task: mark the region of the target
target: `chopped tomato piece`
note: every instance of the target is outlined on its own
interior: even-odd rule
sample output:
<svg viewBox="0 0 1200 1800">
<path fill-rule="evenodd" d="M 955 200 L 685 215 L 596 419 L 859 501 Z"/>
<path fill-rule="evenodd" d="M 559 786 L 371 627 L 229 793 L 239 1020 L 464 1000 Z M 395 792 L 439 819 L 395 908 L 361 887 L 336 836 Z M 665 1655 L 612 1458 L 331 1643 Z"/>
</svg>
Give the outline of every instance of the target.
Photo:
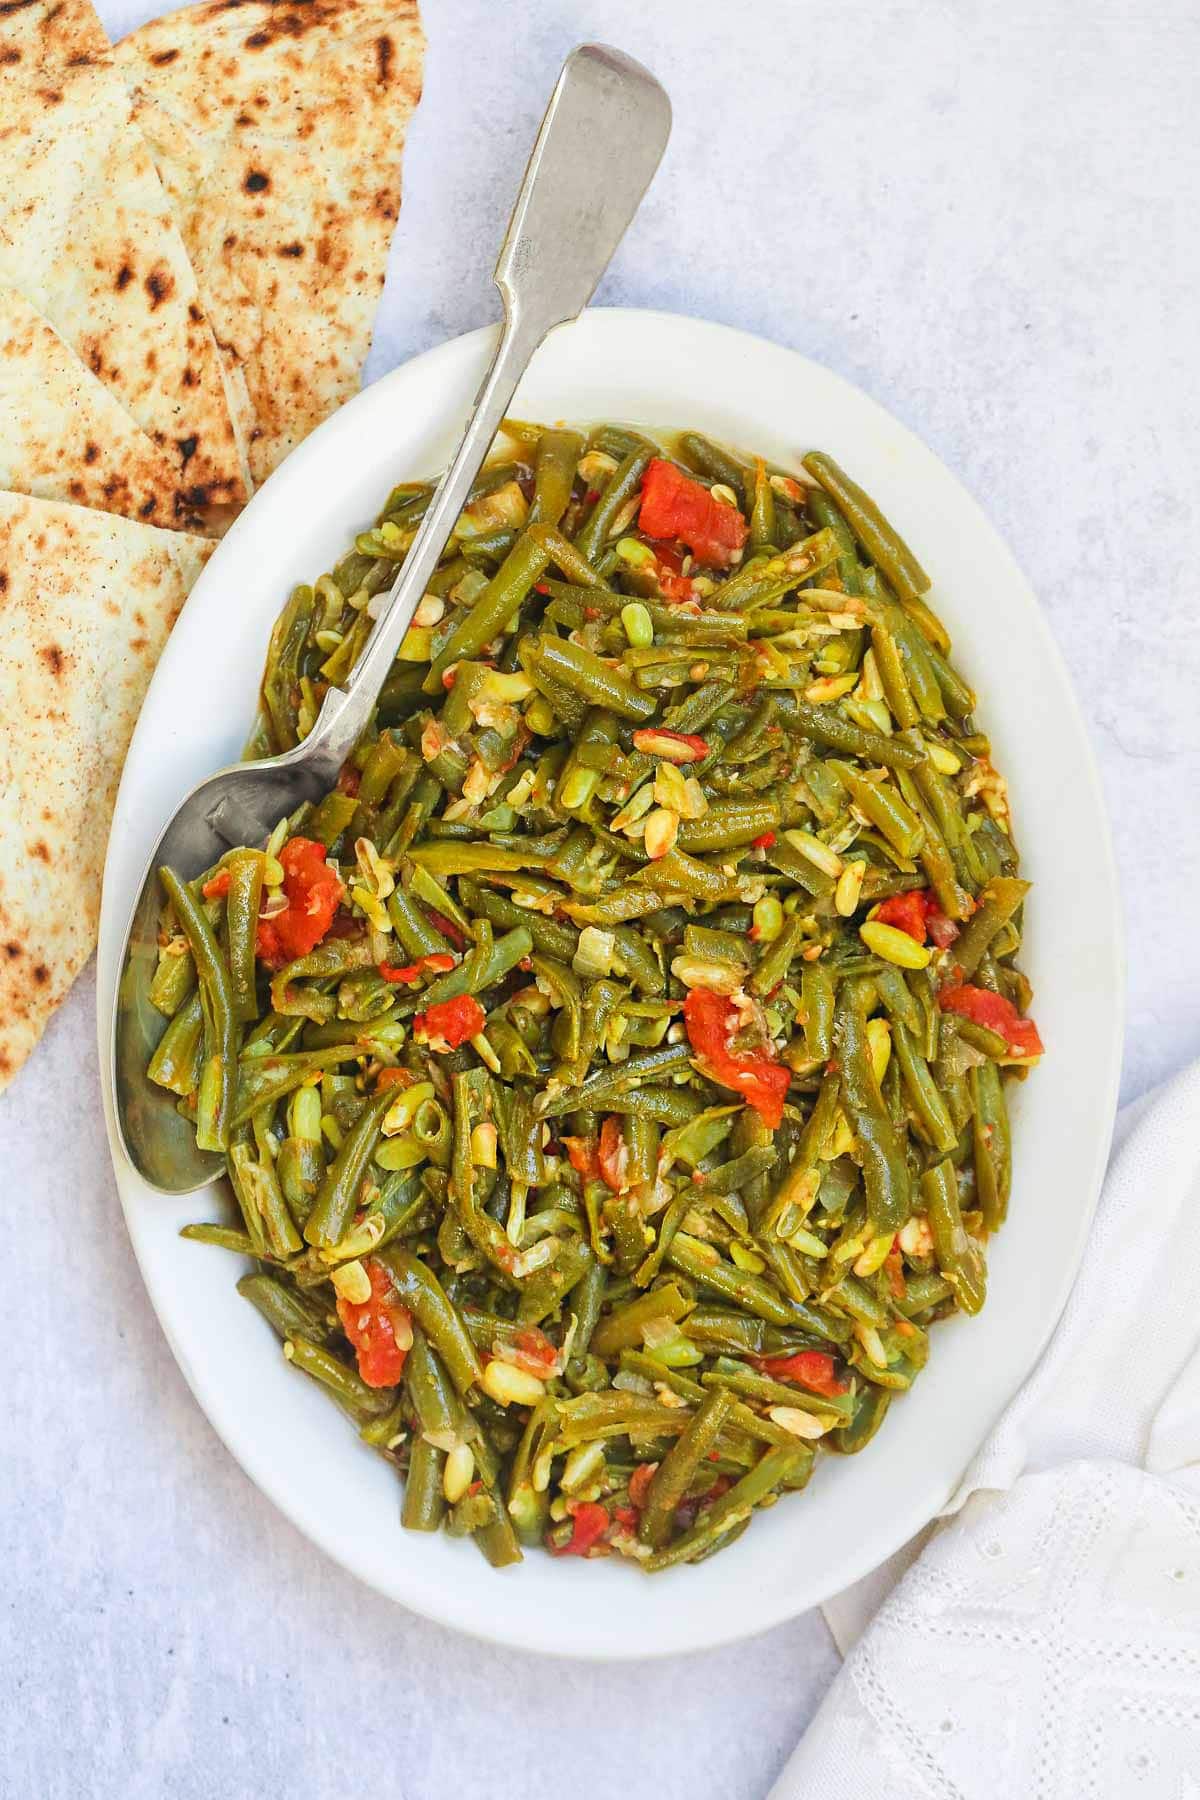
<svg viewBox="0 0 1200 1800">
<path fill-rule="evenodd" d="M 769 830 L 752 840 L 751 848 L 759 848 L 768 849 L 774 847 L 776 840 L 776 834 L 773 830 Z"/>
<path fill-rule="evenodd" d="M 944 987 L 939 994 L 939 1003 L 942 1008 L 970 1020 L 1002 1037 L 1014 1057 L 1032 1058 L 1043 1054 L 1044 1047 L 1033 1019 L 1022 1018 L 1008 999 L 987 989 L 970 985 Z"/>
<path fill-rule="evenodd" d="M 926 890 L 919 890 L 890 896 L 881 902 L 875 914 L 876 921 L 904 932 L 921 944 L 925 943 L 927 934 L 926 917 Z"/>
<path fill-rule="evenodd" d="M 338 1297 L 337 1312 L 346 1335 L 355 1350 L 361 1379 L 371 1387 L 393 1387 L 400 1382 L 408 1350 L 413 1342 L 411 1314 L 397 1299 L 391 1279 L 384 1265 L 376 1259 L 368 1259 L 363 1265 L 370 1280 L 372 1292 L 369 1300 L 359 1303 Z"/>
<path fill-rule="evenodd" d="M 656 458 L 649 463 L 643 482 L 638 526 L 649 537 L 680 540 L 690 548 L 698 564 L 716 568 L 728 567 L 734 556 L 744 545 L 749 531 L 740 510 L 713 498 L 709 490 L 664 459 Z"/>
<path fill-rule="evenodd" d="M 228 867 L 218 871 L 216 875 L 203 885 L 201 891 L 204 898 L 208 900 L 222 898 L 226 896 L 230 887 L 231 875 Z"/>
<path fill-rule="evenodd" d="M 486 1016 L 483 1009 L 473 997 L 462 995 L 434 1004 L 414 1018 L 414 1036 L 417 1041 L 426 1043 L 435 1050 L 456 1048 L 482 1031 Z"/>
<path fill-rule="evenodd" d="M 645 1507 L 651 1483 L 659 1465 L 655 1462 L 639 1464 L 630 1477 L 628 1485 L 629 1497 L 633 1506 L 640 1510 Z"/>
<path fill-rule="evenodd" d="M 614 1519 L 627 1530 L 632 1531 L 636 1530 L 638 1525 L 638 1514 L 635 1508 L 616 1505 L 613 1509 Z"/>
<path fill-rule="evenodd" d="M 924 944 L 929 937 L 939 949 L 948 947 L 959 935 L 959 926 L 943 912 L 933 892 L 928 889 L 919 889 L 888 897 L 879 904 L 874 915 L 876 921 L 900 930 L 913 937 L 916 942 Z"/>
<path fill-rule="evenodd" d="M 634 731 L 632 738 L 634 748 L 645 753 L 676 764 L 684 764 L 702 760 L 709 754 L 709 745 L 706 739 L 699 735 L 674 732 L 663 728 L 648 728 Z"/>
<path fill-rule="evenodd" d="M 325 846 L 304 837 L 293 837 L 283 847 L 278 856 L 284 871 L 283 891 L 288 903 L 286 909 L 257 922 L 257 955 L 275 970 L 313 950 L 327 935 L 345 891 L 336 871 L 327 865 Z"/>
<path fill-rule="evenodd" d="M 420 956 L 415 963 L 399 967 L 384 963 L 378 966 L 380 975 L 388 982 L 394 984 L 411 984 L 417 982 L 423 974 L 432 972 L 445 973 L 455 966 L 458 959 L 455 955 L 445 952 Z"/>
<path fill-rule="evenodd" d="M 659 588 L 663 598 L 671 603 L 683 603 L 695 599 L 696 590 L 691 579 L 660 568 L 658 575 Z"/>
<path fill-rule="evenodd" d="M 565 1136 L 561 1141 L 565 1147 L 572 1168 L 585 1180 L 599 1178 L 601 1173 L 596 1142 L 589 1138 Z"/>
<path fill-rule="evenodd" d="M 790 1070 L 776 1060 L 768 1039 L 761 1052 L 733 1052 L 730 1047 L 739 1019 L 738 1009 L 730 998 L 699 987 L 688 991 L 684 1009 L 686 1031 L 703 1072 L 716 1082 L 740 1092 L 773 1130 L 782 1120 L 784 1099 L 790 1082 Z"/>
<path fill-rule="evenodd" d="M 893 1298 L 900 1300 L 906 1296 L 907 1286 L 903 1271 L 903 1258 L 894 1240 L 893 1246 L 885 1259 L 884 1268 Z"/>
<path fill-rule="evenodd" d="M 624 1192 L 629 1186 L 627 1178 L 628 1153 L 618 1118 L 611 1115 L 604 1119 L 601 1129 L 598 1157 L 599 1174 L 614 1193 Z"/>
<path fill-rule="evenodd" d="M 415 1076 L 408 1069 L 397 1067 L 381 1069 L 376 1078 L 375 1085 L 376 1091 L 391 1087 L 406 1088 L 414 1084 Z"/>
<path fill-rule="evenodd" d="M 520 1366 L 545 1378 L 558 1369 L 558 1350 L 539 1327 L 530 1325 L 521 1328 L 517 1333 L 514 1340 L 516 1354 L 520 1361 Z"/>
<path fill-rule="evenodd" d="M 610 1520 L 607 1510 L 597 1502 L 568 1502 L 568 1509 L 573 1521 L 573 1530 L 571 1540 L 555 1553 L 561 1555 L 587 1555 L 603 1537 L 609 1526 Z"/>
<path fill-rule="evenodd" d="M 802 1351 L 788 1356 L 757 1359 L 761 1370 L 775 1379 L 795 1382 L 812 1392 L 829 1397 L 845 1394 L 849 1387 L 836 1379 L 834 1359 L 830 1354 L 812 1351 Z"/>
<path fill-rule="evenodd" d="M 467 940 L 466 935 L 460 927 L 441 913 L 431 908 L 427 908 L 428 915 L 435 926 L 450 942 L 455 948 L 460 950 L 465 947 Z"/>
</svg>

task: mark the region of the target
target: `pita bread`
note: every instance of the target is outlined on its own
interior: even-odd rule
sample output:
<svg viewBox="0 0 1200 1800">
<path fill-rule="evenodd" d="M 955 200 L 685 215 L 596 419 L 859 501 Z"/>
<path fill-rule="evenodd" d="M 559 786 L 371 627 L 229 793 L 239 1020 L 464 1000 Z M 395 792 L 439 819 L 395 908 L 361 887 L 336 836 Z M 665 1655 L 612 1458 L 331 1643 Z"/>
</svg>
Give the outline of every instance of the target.
<svg viewBox="0 0 1200 1800">
<path fill-rule="evenodd" d="M 166 525 L 177 524 L 177 481 L 171 462 L 140 429 L 111 392 L 89 371 L 51 325 L 15 289 L 0 286 L 0 447 L 0 488 L 48 499 L 68 501 Z"/>
<path fill-rule="evenodd" d="M 243 374 L 253 421 L 248 454 L 254 481 L 262 481 L 288 452 L 359 386 L 400 198 L 400 167 L 407 125 L 419 98 L 424 41 L 415 0 L 244 0 L 234 7 L 215 0 L 153 20 L 116 45 L 116 59 L 135 94 L 135 116 L 153 151 L 228 368 Z"/>
<path fill-rule="evenodd" d="M 225 391 L 223 368 L 188 259 L 146 145 L 132 123 L 131 103 L 90 0 L 24 0 L 19 6 L 0 5 L 0 281 L 18 292 L 51 326 L 171 463 L 177 514 L 243 502 L 249 490 Z"/>
<path fill-rule="evenodd" d="M 102 864 L 119 773 L 148 680 L 178 610 L 213 547 L 211 540 L 61 503 L 4 493 L 0 495 L 0 1089 L 17 1073 L 90 954 L 97 936 Z"/>
</svg>

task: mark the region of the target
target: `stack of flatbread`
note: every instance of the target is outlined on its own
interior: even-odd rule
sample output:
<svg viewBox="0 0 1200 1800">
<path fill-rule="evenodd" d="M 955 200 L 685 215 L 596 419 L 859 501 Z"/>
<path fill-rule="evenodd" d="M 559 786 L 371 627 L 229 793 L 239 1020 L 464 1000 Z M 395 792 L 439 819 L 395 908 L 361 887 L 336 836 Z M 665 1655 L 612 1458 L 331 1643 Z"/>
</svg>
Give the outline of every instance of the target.
<svg viewBox="0 0 1200 1800">
<path fill-rule="evenodd" d="M 94 946 L 104 850 L 119 772 L 149 676 L 176 615 L 222 528 L 291 449 L 358 387 L 400 201 L 400 165 L 408 122 L 419 98 L 423 42 L 415 0 L 218 0 L 155 20 L 113 48 L 89 0 L 8 0 L 0 6 L 0 1089 L 22 1064 Z"/>
</svg>

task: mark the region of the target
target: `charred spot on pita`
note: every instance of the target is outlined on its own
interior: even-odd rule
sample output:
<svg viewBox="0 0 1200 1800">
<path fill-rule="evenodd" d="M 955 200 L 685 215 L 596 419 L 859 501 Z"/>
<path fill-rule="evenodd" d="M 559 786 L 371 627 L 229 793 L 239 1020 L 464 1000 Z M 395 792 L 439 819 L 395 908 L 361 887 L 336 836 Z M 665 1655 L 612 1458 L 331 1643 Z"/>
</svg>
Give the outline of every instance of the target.
<svg viewBox="0 0 1200 1800">
<path fill-rule="evenodd" d="M 39 653 L 53 675 L 57 677 L 61 675 L 65 667 L 66 661 L 66 654 L 60 646 L 52 642 L 42 647 Z"/>
<path fill-rule="evenodd" d="M 270 186 L 270 178 L 260 170 L 251 168 L 247 173 L 243 183 L 244 190 L 249 193 L 256 193 L 266 191 Z"/>
<path fill-rule="evenodd" d="M 123 291 L 134 278 L 134 271 L 128 263 L 123 263 L 116 277 L 115 286 L 118 291 Z"/>
<path fill-rule="evenodd" d="M 378 80 L 381 85 L 385 85 L 388 81 L 394 54 L 394 47 L 391 38 L 385 34 L 380 36 L 375 43 L 378 68 Z"/>
<path fill-rule="evenodd" d="M 32 971 L 32 975 L 35 982 L 39 985 L 45 985 L 50 979 L 50 971 L 45 964 L 40 963 L 35 965 Z"/>
<path fill-rule="evenodd" d="M 21 956 L 22 952 L 22 945 L 18 942 L 14 940 L 6 943 L 4 947 L 5 954 L 11 961 Z"/>
<path fill-rule="evenodd" d="M 100 448 L 95 442 L 90 441 L 85 445 L 84 456 L 84 460 L 86 464 L 93 464 L 99 459 L 100 453 Z"/>
<path fill-rule="evenodd" d="M 198 437 L 194 434 L 176 440 L 184 466 L 195 453 L 198 447 Z"/>
<path fill-rule="evenodd" d="M 146 278 L 144 285 L 150 298 L 152 312 L 172 295 L 175 285 L 173 276 L 167 271 L 155 268 Z"/>
<path fill-rule="evenodd" d="M 180 53 L 177 47 L 154 53 L 150 58 L 151 63 L 156 66 L 165 66 L 176 60 Z"/>
<path fill-rule="evenodd" d="M 280 250 L 281 255 L 291 258 L 299 258 L 303 256 L 303 245 L 296 240 L 282 246 Z"/>
<path fill-rule="evenodd" d="M 52 860 L 49 848 L 43 839 L 38 839 L 30 847 L 30 854 L 37 859 L 47 864 Z"/>
</svg>

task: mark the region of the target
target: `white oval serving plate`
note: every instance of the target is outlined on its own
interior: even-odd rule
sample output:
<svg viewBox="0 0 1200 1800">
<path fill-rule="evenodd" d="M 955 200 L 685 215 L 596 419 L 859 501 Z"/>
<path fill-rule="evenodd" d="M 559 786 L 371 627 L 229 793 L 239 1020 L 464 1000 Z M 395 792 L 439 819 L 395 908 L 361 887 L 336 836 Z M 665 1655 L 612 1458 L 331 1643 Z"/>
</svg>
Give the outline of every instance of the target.
<svg viewBox="0 0 1200 1800">
<path fill-rule="evenodd" d="M 105 877 L 98 963 L 99 1035 L 109 1132 L 127 1224 L 152 1302 L 193 1394 L 244 1469 L 308 1538 L 373 1587 L 427 1616 L 495 1641 L 550 1653 L 625 1658 L 709 1648 L 763 1630 L 818 1603 L 876 1566 L 940 1509 L 990 1426 L 1033 1365 L 1058 1317 L 1075 1272 L 1107 1157 L 1120 1065 L 1122 978 L 1118 900 L 1106 819 L 1083 724 L 1058 653 L 1023 575 L 979 508 L 930 451 L 856 388 L 792 352 L 715 324 L 649 312 L 598 309 L 554 334 L 536 358 L 513 407 L 519 417 L 690 426 L 792 465 L 808 447 L 826 448 L 880 501 L 934 576 L 933 599 L 954 637 L 956 661 L 980 693 L 980 718 L 1009 782 L 1025 872 L 1034 882 L 1024 955 L 1048 1056 L 1029 1081 L 1012 1092 L 1015 1162 L 1011 1216 L 991 1249 L 989 1302 L 981 1316 L 938 1326 L 929 1366 L 861 1457 L 823 1459 L 808 1490 L 760 1516 L 732 1548 L 704 1564 L 647 1578 L 619 1559 L 579 1562 L 530 1553 L 519 1567 L 493 1572 L 470 1543 L 403 1532 L 395 1473 L 357 1439 L 327 1398 L 285 1363 L 266 1324 L 235 1292 L 238 1263 L 224 1252 L 180 1241 L 181 1225 L 217 1213 L 212 1193 L 167 1201 L 142 1184 L 115 1144 L 108 1049 L 122 935 L 147 855 L 164 820 L 195 781 L 238 755 L 251 718 L 270 626 L 292 586 L 325 570 L 373 518 L 392 484 L 442 467 L 484 368 L 494 333 L 480 330 L 414 359 L 354 399 L 296 450 L 232 527 L 191 594 L 158 667 L 134 736 L 116 806 Z"/>
</svg>

